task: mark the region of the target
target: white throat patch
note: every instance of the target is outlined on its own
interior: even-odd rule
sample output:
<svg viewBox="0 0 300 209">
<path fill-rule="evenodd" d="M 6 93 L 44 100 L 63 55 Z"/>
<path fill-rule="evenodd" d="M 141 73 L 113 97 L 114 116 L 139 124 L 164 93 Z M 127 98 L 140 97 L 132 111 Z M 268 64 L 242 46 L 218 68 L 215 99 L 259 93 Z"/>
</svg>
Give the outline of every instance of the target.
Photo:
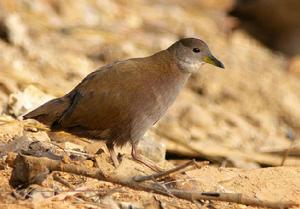
<svg viewBox="0 0 300 209">
<path fill-rule="evenodd" d="M 180 61 L 179 64 L 180 67 L 183 71 L 191 73 L 198 71 L 204 63 L 205 62 L 192 63 L 185 61 Z"/>
</svg>

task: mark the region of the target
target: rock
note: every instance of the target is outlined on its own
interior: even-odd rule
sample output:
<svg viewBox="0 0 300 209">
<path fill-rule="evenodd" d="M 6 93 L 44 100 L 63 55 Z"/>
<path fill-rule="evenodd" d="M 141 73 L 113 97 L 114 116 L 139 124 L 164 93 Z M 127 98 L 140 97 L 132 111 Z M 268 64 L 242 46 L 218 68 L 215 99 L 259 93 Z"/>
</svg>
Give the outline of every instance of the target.
<svg viewBox="0 0 300 209">
<path fill-rule="evenodd" d="M 34 156 L 40 157 L 44 157 L 55 160 L 61 160 L 64 153 L 64 151 L 60 149 L 56 146 L 52 144 L 38 141 L 33 141 L 33 142 L 29 144 L 28 148 L 26 149 L 20 150 L 23 152 L 21 153 L 28 154 Z"/>
<path fill-rule="evenodd" d="M 70 142 L 64 142 L 63 145 L 64 149 L 69 150 L 79 151 L 84 152 L 85 150 L 83 146 Z"/>
<path fill-rule="evenodd" d="M 9 114 L 11 114 L 17 117 L 18 117 L 41 105 L 47 101 L 53 98 L 53 97 L 44 93 L 34 86 L 30 85 L 22 91 L 15 93 L 14 93 L 9 96 L 8 106 L 8 110 Z"/>
<path fill-rule="evenodd" d="M 26 47 L 30 42 L 30 40 L 27 26 L 26 26 L 22 20 L 21 16 L 18 14 L 14 13 L 7 16 L 4 21 L 4 25 L 7 30 L 7 36 L 9 42 L 17 46 L 24 46 Z"/>
<path fill-rule="evenodd" d="M 165 160 L 166 150 L 166 146 L 162 143 L 158 142 L 160 141 L 155 140 L 154 136 L 148 131 L 140 142 L 139 141 L 138 149 L 141 153 L 144 157 L 145 156 L 155 162 L 161 162 Z"/>
<path fill-rule="evenodd" d="M 42 131 L 37 131 L 39 132 L 25 132 L 24 135 L 25 136 L 29 138 L 33 141 L 46 142 L 50 142 L 51 140 L 46 132 Z"/>
<path fill-rule="evenodd" d="M 42 132 L 38 132 L 31 135 L 25 134 L 19 137 L 17 137 L 12 141 L 11 142 L 0 147 L 0 156 L 3 156 L 10 152 L 13 152 L 20 153 L 20 152 L 40 157 L 48 157 L 48 158 L 57 160 L 61 159 L 64 152 L 56 146 L 50 143 L 49 144 L 50 140 L 46 133 Z"/>
<path fill-rule="evenodd" d="M 22 137 L 18 137 L 14 140 L 9 143 L 4 145 L 0 147 L 0 156 L 4 156 L 5 155 L 9 152 L 20 152 L 22 150 L 27 150 L 29 146 L 32 142 L 33 141 L 29 138 L 24 136 L 20 136 Z"/>
<path fill-rule="evenodd" d="M 23 193 L 25 196 L 29 196 L 32 200 L 37 202 L 42 201 L 44 201 L 44 199 L 49 198 L 55 195 L 55 192 L 50 190 L 49 189 L 44 187 L 37 184 L 33 184 L 26 188 L 22 191 L 19 191 L 19 193 Z"/>
<path fill-rule="evenodd" d="M 84 160 L 80 162 L 80 164 L 86 167 L 91 168 L 94 166 L 94 162 L 91 160 Z"/>
<path fill-rule="evenodd" d="M 15 137 L 19 137 L 23 135 L 23 124 L 20 122 L 15 120 L 8 116 L 1 116 L 1 120 L 4 120 L 3 124 L 0 123 L 0 142 L 2 143 L 6 143 Z"/>
</svg>

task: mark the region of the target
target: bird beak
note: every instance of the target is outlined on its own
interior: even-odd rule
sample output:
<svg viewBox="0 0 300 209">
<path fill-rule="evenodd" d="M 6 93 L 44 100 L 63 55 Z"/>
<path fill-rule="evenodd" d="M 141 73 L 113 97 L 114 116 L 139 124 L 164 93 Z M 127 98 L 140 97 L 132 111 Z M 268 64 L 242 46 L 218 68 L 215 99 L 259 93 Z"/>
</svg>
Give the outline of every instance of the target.
<svg viewBox="0 0 300 209">
<path fill-rule="evenodd" d="M 207 55 L 207 56 L 203 58 L 204 62 L 211 64 L 217 67 L 225 69 L 223 68 L 225 68 L 222 62 L 221 62 L 216 58 L 212 55 Z"/>
</svg>

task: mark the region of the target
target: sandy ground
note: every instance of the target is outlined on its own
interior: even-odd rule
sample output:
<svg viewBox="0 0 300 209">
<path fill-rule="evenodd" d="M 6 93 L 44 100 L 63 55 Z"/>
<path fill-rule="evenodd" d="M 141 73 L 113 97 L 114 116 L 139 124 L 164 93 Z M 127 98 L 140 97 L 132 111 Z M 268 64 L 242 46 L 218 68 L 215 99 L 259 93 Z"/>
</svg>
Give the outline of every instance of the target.
<svg viewBox="0 0 300 209">
<path fill-rule="evenodd" d="M 299 65 L 297 60 L 292 66 L 292 72 L 286 72 L 287 61 L 284 57 L 267 49 L 242 31 L 228 32 L 225 12 L 230 6 L 231 1 L 196 1 L 192 0 L 150 1 L 69 0 L 62 1 L 52 0 L 2 0 L 0 4 L 0 137 L 1 147 L 0 179 L 1 188 L 0 208 L 252 208 L 246 205 L 215 201 L 203 201 L 196 204 L 189 201 L 131 189 L 119 185 L 71 174 L 59 173 L 61 177 L 71 184 L 72 189 L 53 179 L 53 174 L 49 175 L 42 185 L 33 185 L 20 191 L 12 188 L 9 183 L 12 170 L 5 161 L 8 152 L 18 152 L 23 149 L 28 149 L 28 143 L 39 141 L 49 145 L 54 153 L 61 157 L 62 151 L 52 144 L 56 144 L 69 151 L 71 150 L 93 155 L 100 147 L 104 152 L 103 162 L 112 164 L 102 142 L 89 143 L 78 139 L 61 135 L 48 137 L 45 132 L 33 130 L 21 121 L 23 114 L 54 97 L 63 95 L 73 88 L 80 80 L 99 66 L 118 60 L 149 55 L 157 51 L 164 49 L 179 38 L 189 36 L 200 37 L 206 41 L 215 55 L 225 64 L 226 70 L 222 71 L 206 64 L 197 74 L 192 76 L 187 85 L 167 114 L 159 123 L 148 132 L 140 146 L 140 152 L 167 168 L 196 157 L 197 161 L 210 160 L 210 165 L 198 169 L 194 168 L 175 175 L 173 184 L 178 188 L 203 192 L 221 192 L 240 193 L 248 197 L 269 201 L 291 201 L 300 202 L 299 142 L 298 135 L 300 128 L 300 94 Z M 131 170 L 145 175 L 152 173 L 142 166 L 130 160 L 129 148 L 125 147 L 121 152 L 125 155 L 119 172 Z M 73 161 L 78 161 L 86 166 L 95 167 L 94 160 L 77 157 Z M 282 160 L 288 148 L 289 154 L 282 167 Z M 161 183 L 169 185 L 168 180 L 164 179 Z"/>
</svg>

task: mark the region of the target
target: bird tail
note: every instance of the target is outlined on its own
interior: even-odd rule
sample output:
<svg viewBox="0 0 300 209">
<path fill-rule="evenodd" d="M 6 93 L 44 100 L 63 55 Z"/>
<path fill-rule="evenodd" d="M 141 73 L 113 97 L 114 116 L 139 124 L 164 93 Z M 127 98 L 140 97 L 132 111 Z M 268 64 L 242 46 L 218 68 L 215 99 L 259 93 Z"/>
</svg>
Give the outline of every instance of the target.
<svg viewBox="0 0 300 209">
<path fill-rule="evenodd" d="M 67 110 L 71 103 L 71 101 L 70 97 L 66 96 L 63 97 L 55 99 L 49 101 L 32 111 L 23 116 L 24 119 L 34 119 L 50 127 L 57 121 L 58 121 L 65 111 Z"/>
</svg>

